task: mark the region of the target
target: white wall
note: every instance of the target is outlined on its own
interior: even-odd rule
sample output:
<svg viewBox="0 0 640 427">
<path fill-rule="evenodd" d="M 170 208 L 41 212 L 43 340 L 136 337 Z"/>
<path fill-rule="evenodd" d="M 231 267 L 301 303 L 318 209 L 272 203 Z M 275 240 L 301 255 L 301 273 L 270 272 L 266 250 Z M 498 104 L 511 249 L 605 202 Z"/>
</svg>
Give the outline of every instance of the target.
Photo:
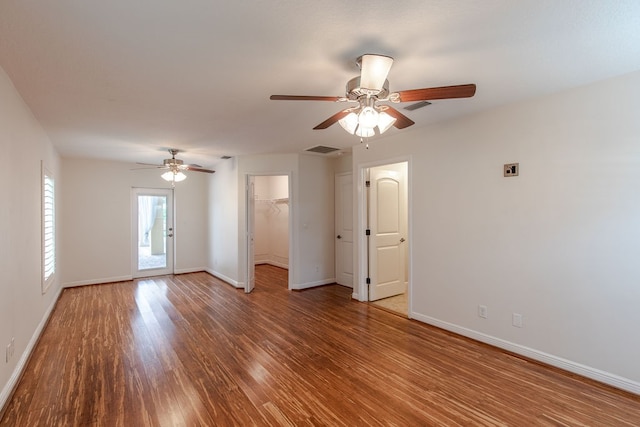
<svg viewBox="0 0 640 427">
<path fill-rule="evenodd" d="M 638 337 L 640 290 L 640 149 L 640 72 L 435 126 L 400 133 L 371 144 L 369 150 L 354 148 L 354 167 L 387 158 L 408 157 L 410 161 L 410 208 L 413 296 L 412 317 L 524 354 L 640 394 L 640 341 Z M 503 178 L 503 163 L 520 162 L 520 177 Z M 524 328 L 512 327 L 513 312 L 524 315 Z M 481 319 L 476 315 L 479 303 L 488 306 L 488 319 Z"/>
<path fill-rule="evenodd" d="M 301 275 L 295 279 L 297 284 L 316 285 L 335 282 L 335 251 L 334 222 L 335 218 L 334 209 L 334 182 L 333 165 L 331 160 L 323 157 L 307 155 L 301 155 L 300 160 L 300 179 L 296 201 L 297 215 L 299 230 L 299 249 L 301 255 L 298 260 Z"/>
<path fill-rule="evenodd" d="M 210 249 L 208 271 L 238 287 L 244 286 L 246 258 L 246 202 L 245 183 L 247 175 L 287 175 L 291 176 L 290 211 L 292 229 L 289 265 L 289 283 L 294 290 L 333 282 L 335 278 L 333 256 L 333 182 L 332 163 L 330 159 L 318 156 L 290 154 L 243 156 L 233 159 L 233 166 L 227 166 L 222 173 L 217 173 L 210 179 Z M 220 212 L 220 204 L 224 204 L 224 212 Z"/>
<path fill-rule="evenodd" d="M 54 175 L 57 195 L 56 205 L 58 218 L 61 202 L 59 197 L 63 184 L 60 174 L 59 158 L 44 131 L 22 99 L 5 72 L 0 67 L 0 150 L 3 160 L 0 170 L 0 180 L 3 184 L 0 212 L 0 341 L 0 408 L 4 406 L 10 392 L 26 362 L 26 358 L 37 338 L 60 291 L 59 266 L 53 283 L 44 296 L 41 290 L 41 161 L 44 161 L 49 171 Z M 5 348 L 15 338 L 15 348 L 13 356 L 9 362 L 5 364 Z M 56 235 L 60 236 L 59 220 L 56 225 Z"/>
<path fill-rule="evenodd" d="M 334 174 L 338 174 L 343 173 L 352 172 L 353 162 L 353 157 L 351 153 L 346 153 L 348 154 L 343 154 L 332 158 L 333 168 Z"/>
<path fill-rule="evenodd" d="M 238 181 L 237 158 L 232 158 L 218 164 L 215 174 L 211 175 L 208 180 L 208 227 L 209 225 L 207 272 L 217 276 L 235 286 L 245 286 L 239 278 L 239 270 L 240 266 L 238 258 L 239 238 L 238 231 L 239 223 L 245 219 L 239 217 L 238 208 L 238 187 L 244 188 L 244 184 L 239 185 Z"/>
<path fill-rule="evenodd" d="M 71 286 L 131 279 L 134 266 L 132 265 L 131 194 L 132 187 L 170 188 L 170 184 L 161 179 L 158 169 L 130 170 L 141 166 L 133 164 L 90 159 L 62 158 L 62 180 L 67 183 L 62 192 L 63 208 L 61 218 L 64 233 L 61 239 L 61 269 L 63 286 Z M 206 266 L 207 210 L 206 175 L 198 173 L 188 173 L 188 179 L 176 184 L 174 193 L 175 215 L 175 263 L 174 268 L 177 273 L 204 270 Z"/>
</svg>

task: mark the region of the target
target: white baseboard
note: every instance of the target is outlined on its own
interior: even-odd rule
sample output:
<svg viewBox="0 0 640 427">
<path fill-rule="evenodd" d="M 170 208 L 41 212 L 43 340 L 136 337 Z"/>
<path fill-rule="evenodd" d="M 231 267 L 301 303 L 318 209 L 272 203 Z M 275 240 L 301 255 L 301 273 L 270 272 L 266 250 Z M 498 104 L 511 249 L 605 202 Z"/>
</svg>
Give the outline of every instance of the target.
<svg viewBox="0 0 640 427">
<path fill-rule="evenodd" d="M 208 269 L 203 270 L 205 271 L 213 276 L 222 280 L 226 282 L 232 286 L 236 288 L 243 288 L 245 287 L 243 282 L 239 282 L 228 277 L 211 269 L 206 268 Z"/>
<path fill-rule="evenodd" d="M 265 264 L 274 266 L 285 269 L 289 269 L 288 263 L 284 263 L 273 260 L 264 260 L 259 262 L 257 261 L 254 263 L 257 265 L 265 265 Z"/>
<path fill-rule="evenodd" d="M 112 283 L 116 282 L 129 281 L 134 279 L 130 274 L 125 276 L 121 276 L 106 278 L 87 280 L 78 281 L 65 283 L 62 285 L 64 289 L 65 288 L 90 285 Z"/>
<path fill-rule="evenodd" d="M 640 395 L 640 383 L 623 377 L 556 356 L 534 349 L 504 340 L 427 316 L 412 312 L 410 316 L 411 318 L 440 328 L 523 356 L 600 382 L 635 394 Z"/>
<path fill-rule="evenodd" d="M 196 268 L 192 268 L 178 269 L 174 269 L 174 274 L 184 274 L 200 272 L 206 271 L 207 270 L 203 267 L 200 267 Z"/>
<path fill-rule="evenodd" d="M 17 385 L 22 373 L 37 342 L 64 288 L 61 286 L 58 290 L 56 295 L 44 314 L 21 356 L 14 369 L 11 376 L 0 393 L 0 410 L 5 407 L 12 392 Z"/>
<path fill-rule="evenodd" d="M 299 290 L 306 289 L 314 287 L 321 286 L 329 284 L 332 284 L 336 282 L 336 278 L 331 278 L 327 279 L 324 279 L 319 281 L 303 283 L 301 284 L 292 284 L 290 288 L 290 289 Z"/>
</svg>

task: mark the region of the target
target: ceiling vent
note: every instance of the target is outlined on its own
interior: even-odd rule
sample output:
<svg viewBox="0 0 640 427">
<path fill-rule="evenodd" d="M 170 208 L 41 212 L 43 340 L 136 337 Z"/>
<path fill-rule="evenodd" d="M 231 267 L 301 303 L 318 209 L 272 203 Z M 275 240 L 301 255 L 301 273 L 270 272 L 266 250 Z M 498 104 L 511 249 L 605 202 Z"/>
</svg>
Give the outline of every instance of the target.
<svg viewBox="0 0 640 427">
<path fill-rule="evenodd" d="M 427 101 L 420 101 L 420 102 L 412 104 L 403 108 L 406 110 L 412 111 L 432 104 L 431 102 Z"/>
<path fill-rule="evenodd" d="M 319 145 L 308 149 L 305 151 L 309 152 L 321 154 L 328 154 L 339 150 L 338 148 L 323 146 Z"/>
</svg>

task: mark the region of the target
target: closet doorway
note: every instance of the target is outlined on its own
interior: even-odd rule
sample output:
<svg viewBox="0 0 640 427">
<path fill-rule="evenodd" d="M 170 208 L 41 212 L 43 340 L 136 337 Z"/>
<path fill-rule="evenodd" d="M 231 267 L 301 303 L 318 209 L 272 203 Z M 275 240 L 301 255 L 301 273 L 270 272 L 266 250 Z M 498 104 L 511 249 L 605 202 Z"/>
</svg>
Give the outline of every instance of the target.
<svg viewBox="0 0 640 427">
<path fill-rule="evenodd" d="M 247 277 L 245 292 L 250 293 L 255 286 L 256 265 L 265 264 L 289 271 L 290 255 L 291 218 L 290 207 L 290 175 L 247 175 Z"/>
</svg>

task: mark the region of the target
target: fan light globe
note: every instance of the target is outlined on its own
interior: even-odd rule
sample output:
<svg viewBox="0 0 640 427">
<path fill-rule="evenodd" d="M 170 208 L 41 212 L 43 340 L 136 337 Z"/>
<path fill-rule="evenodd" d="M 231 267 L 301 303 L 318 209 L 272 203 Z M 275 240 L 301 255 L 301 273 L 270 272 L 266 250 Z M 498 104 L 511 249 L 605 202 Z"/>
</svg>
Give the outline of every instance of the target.
<svg viewBox="0 0 640 427">
<path fill-rule="evenodd" d="M 378 119 L 379 113 L 372 107 L 368 106 L 363 108 L 361 112 L 359 113 L 358 118 L 359 127 L 374 128 L 378 123 Z"/>
<path fill-rule="evenodd" d="M 374 128 L 370 127 L 359 126 L 356 131 L 355 134 L 358 136 L 365 138 L 371 137 L 375 135 L 375 133 Z"/>
<path fill-rule="evenodd" d="M 353 112 L 350 112 L 350 113 L 341 119 L 340 118 L 339 123 L 343 128 L 344 130 L 351 134 L 354 134 L 358 125 L 358 115 Z"/>
<path fill-rule="evenodd" d="M 165 180 L 171 182 L 178 182 L 182 181 L 186 179 L 186 175 L 180 171 L 171 171 L 171 170 L 162 174 L 161 177 Z"/>
<path fill-rule="evenodd" d="M 379 133 L 381 134 L 385 132 L 392 127 L 395 122 L 396 122 L 396 118 L 395 118 L 391 116 L 387 113 L 383 111 L 379 113 L 378 119 L 378 123 Z"/>
</svg>

